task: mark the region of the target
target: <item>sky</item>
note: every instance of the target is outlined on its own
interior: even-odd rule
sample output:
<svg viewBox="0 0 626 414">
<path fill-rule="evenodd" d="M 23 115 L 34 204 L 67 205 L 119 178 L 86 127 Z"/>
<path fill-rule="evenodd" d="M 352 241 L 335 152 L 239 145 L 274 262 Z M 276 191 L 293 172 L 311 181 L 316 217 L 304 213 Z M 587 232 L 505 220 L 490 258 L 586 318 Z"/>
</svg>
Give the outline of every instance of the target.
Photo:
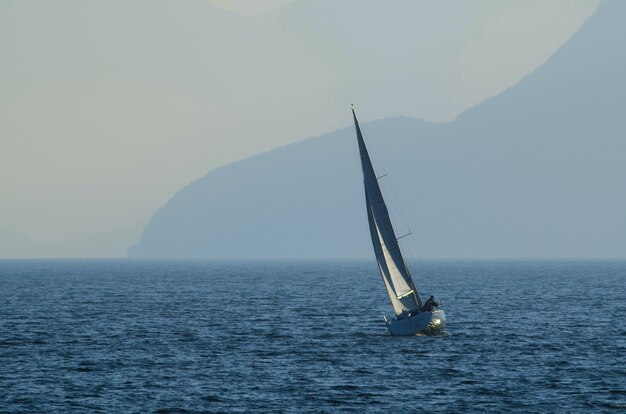
<svg viewBox="0 0 626 414">
<path fill-rule="evenodd" d="M 271 9 L 278 6 L 284 5 L 295 0 L 206 0 L 213 4 L 224 9 L 237 13 L 249 16 L 253 16 L 258 15 Z"/>
<path fill-rule="evenodd" d="M 502 1 L 380 1 L 376 0 L 316 1 L 137 0 L 133 1 L 59 0 L 51 3 L 32 0 L 0 0 L 0 135 L 0 257 L 123 257 L 153 213 L 181 188 L 215 168 L 267 150 L 350 125 L 349 104 L 366 105 L 371 119 L 402 115 L 438 122 L 450 121 L 462 111 L 516 83 L 549 57 L 596 10 L 597 0 Z"/>
</svg>

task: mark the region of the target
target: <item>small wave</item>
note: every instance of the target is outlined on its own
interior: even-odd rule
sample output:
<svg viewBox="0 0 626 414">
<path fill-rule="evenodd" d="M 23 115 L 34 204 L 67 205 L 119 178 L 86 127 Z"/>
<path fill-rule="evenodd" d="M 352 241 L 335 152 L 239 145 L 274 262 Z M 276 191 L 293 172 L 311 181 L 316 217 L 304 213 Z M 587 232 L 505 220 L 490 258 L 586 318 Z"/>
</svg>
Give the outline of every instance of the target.
<svg viewBox="0 0 626 414">
<path fill-rule="evenodd" d="M 359 389 L 359 387 L 357 386 L 345 384 L 346 385 L 340 385 L 332 386 L 331 388 L 335 390 L 346 391 L 355 391 Z"/>
<path fill-rule="evenodd" d="M 603 402 L 602 405 L 607 408 L 623 410 L 624 409 L 626 409 L 626 403 L 614 402 Z"/>
<path fill-rule="evenodd" d="M 350 404 L 346 401 L 338 399 L 329 399 L 326 401 L 332 405 L 347 405 Z"/>
<path fill-rule="evenodd" d="M 203 400 L 209 402 L 217 402 L 221 401 L 221 398 L 217 396 L 213 395 L 207 395 L 200 398 Z"/>
</svg>

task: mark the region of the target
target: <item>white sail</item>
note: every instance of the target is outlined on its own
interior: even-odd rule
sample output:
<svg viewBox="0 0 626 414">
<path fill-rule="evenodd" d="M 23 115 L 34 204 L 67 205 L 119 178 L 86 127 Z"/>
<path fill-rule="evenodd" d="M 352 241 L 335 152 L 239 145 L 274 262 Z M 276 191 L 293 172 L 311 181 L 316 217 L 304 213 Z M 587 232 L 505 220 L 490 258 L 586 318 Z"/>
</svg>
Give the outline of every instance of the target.
<svg viewBox="0 0 626 414">
<path fill-rule="evenodd" d="M 405 311 L 421 308 L 421 300 L 411 277 L 400 250 L 378 182 L 355 114 L 353 109 L 353 114 L 363 172 L 368 218 L 372 242 L 381 274 L 395 313 L 398 315 Z"/>
</svg>

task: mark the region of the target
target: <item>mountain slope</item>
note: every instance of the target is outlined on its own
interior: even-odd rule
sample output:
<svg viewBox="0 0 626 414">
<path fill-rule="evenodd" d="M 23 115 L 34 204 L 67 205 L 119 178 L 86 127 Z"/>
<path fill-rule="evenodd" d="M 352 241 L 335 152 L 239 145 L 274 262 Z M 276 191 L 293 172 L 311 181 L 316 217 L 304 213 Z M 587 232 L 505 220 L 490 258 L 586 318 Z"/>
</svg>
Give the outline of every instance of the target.
<svg viewBox="0 0 626 414">
<path fill-rule="evenodd" d="M 465 112 L 453 123 L 435 125 L 407 118 L 393 118 L 362 124 L 379 174 L 390 173 L 381 182 L 392 204 L 403 207 L 406 225 L 396 218 L 399 235 L 410 227 L 424 257 L 626 257 L 626 195 L 623 190 L 626 173 L 626 146 L 624 142 L 626 51 L 621 44 L 626 35 L 620 21 L 626 14 L 624 2 L 606 0 L 583 28 L 542 66 L 510 89 Z M 282 148 L 216 170 L 185 188 L 160 209 L 145 228 L 140 243 L 129 250 L 130 257 L 281 258 L 306 257 L 367 257 L 371 255 L 358 161 L 352 127 Z M 366 119 L 367 108 L 364 104 L 361 115 Z"/>
<path fill-rule="evenodd" d="M 317 131 L 320 123 L 313 119 L 298 123 L 283 122 L 279 128 L 271 123 L 277 112 L 290 119 L 299 109 L 285 106 L 286 101 L 305 110 L 322 107 L 326 100 L 316 66 L 281 34 L 253 19 L 227 12 L 203 0 L 58 0 L 51 2 L 35 0 L 4 0 L 0 2 L 0 195 L 0 226 L 47 249 L 20 249 L 17 254 L 101 257 L 125 255 L 129 244 L 139 238 L 138 223 L 145 223 L 151 214 L 184 184 L 206 172 L 207 165 L 217 166 L 271 148 L 296 136 L 296 130 Z M 94 240 L 90 250 L 69 248 L 68 240 Z M 291 92 L 301 86 L 305 78 L 310 88 L 301 90 L 297 101 Z M 250 133 L 256 130 L 266 131 L 267 140 L 259 140 Z M 95 241 L 108 239 L 112 231 L 120 235 L 116 243 Z"/>
</svg>

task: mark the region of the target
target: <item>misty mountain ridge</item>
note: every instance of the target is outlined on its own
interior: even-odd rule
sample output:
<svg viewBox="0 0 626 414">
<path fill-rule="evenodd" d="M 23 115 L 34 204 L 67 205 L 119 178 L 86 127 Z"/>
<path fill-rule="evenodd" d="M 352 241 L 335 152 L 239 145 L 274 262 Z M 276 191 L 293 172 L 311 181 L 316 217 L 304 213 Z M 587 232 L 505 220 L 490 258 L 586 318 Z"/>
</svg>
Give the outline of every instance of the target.
<svg viewBox="0 0 626 414">
<path fill-rule="evenodd" d="M 596 6 L 595 0 L 511 1 L 483 0 L 467 13 L 455 11 L 468 3 L 461 0 L 432 1 L 295 1 L 267 0 L 257 7 L 278 6 L 254 18 L 227 11 L 210 3 L 237 10 L 252 1 L 206 0 L 57 0 L 49 3 L 36 0 L 7 0 L 0 2 L 0 87 L 0 135 L 5 151 L 0 151 L 0 184 L 6 202 L 1 203 L 0 226 L 25 242 L 20 244 L 0 232 L 0 256 L 108 257 L 125 255 L 129 245 L 138 239 L 140 226 L 182 186 L 217 166 L 347 125 L 345 106 L 348 102 L 367 103 L 367 118 L 374 119 L 400 114 L 434 120 L 449 119 L 472 104 L 507 87 L 542 62 L 579 27 Z M 494 65 L 495 77 L 476 70 L 485 60 Z"/>
<path fill-rule="evenodd" d="M 626 34 L 620 18 L 626 15 L 626 3 L 606 0 L 592 18 L 540 68 L 506 91 L 464 112 L 452 123 L 436 124 L 400 117 L 361 124 L 378 174 L 390 173 L 380 181 L 390 205 L 404 211 L 405 225 L 395 215 L 394 224 L 412 230 L 421 257 L 456 258 L 626 257 L 626 193 L 624 189 L 626 146 L 623 138 L 626 101 L 626 50 L 620 45 Z M 144 230 L 140 243 L 129 250 L 129 257 L 266 258 L 354 258 L 371 256 L 362 184 L 353 126 L 219 168 L 181 190 L 156 213 Z M 356 109 L 366 119 L 366 101 Z"/>
</svg>

